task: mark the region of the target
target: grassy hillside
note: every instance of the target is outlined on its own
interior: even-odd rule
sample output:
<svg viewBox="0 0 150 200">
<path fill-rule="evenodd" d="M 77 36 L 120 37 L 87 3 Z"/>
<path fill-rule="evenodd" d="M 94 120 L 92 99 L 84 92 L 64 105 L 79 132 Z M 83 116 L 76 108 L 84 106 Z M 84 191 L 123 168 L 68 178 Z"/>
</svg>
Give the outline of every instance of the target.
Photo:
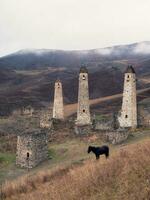
<svg viewBox="0 0 150 200">
<path fill-rule="evenodd" d="M 135 144 L 125 145 L 112 151 L 109 159 L 107 161 L 103 156 L 98 162 L 94 159 L 89 159 L 84 161 L 83 165 L 72 165 L 69 167 L 58 167 L 53 170 L 43 170 L 39 172 L 35 175 L 28 175 L 11 182 L 8 182 L 2 187 L 3 195 L 7 200 L 25 200 L 29 199 L 34 200 L 38 199 L 39 200 L 72 200 L 83 199 L 99 200 L 97 199 L 106 200 L 121 200 L 119 199 L 128 200 L 148 200 L 150 196 L 150 151 L 150 140 L 149 138 L 139 141 Z"/>
</svg>

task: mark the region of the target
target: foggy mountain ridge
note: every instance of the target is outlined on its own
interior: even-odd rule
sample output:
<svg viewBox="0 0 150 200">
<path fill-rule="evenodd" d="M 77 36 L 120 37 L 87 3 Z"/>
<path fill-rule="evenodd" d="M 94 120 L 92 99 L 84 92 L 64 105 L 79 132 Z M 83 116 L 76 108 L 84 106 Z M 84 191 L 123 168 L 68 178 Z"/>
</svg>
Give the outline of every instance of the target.
<svg viewBox="0 0 150 200">
<path fill-rule="evenodd" d="M 105 65 L 103 66 L 110 64 L 106 62 L 121 61 L 119 60 L 125 61 L 128 63 L 133 63 L 141 62 L 146 60 L 150 60 L 150 41 L 145 41 L 147 42 L 143 42 L 126 45 L 120 45 L 111 47 L 103 48 L 88 50 L 62 50 L 40 49 L 24 49 L 11 54 L 0 58 L 0 68 L 17 69 L 32 69 L 50 67 L 64 67 L 74 69 L 78 69 L 81 65 L 85 65 L 90 68 L 95 67 L 99 69 L 103 63 Z"/>
</svg>

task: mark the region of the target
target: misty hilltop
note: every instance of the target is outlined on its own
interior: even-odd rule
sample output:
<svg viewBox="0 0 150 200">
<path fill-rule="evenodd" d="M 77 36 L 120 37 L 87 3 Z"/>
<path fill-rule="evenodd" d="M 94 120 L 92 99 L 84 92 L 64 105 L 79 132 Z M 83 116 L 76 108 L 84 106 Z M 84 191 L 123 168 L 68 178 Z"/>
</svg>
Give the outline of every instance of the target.
<svg viewBox="0 0 150 200">
<path fill-rule="evenodd" d="M 92 70 L 99 69 L 105 67 L 107 68 L 113 65 L 117 66 L 123 64 L 131 63 L 138 67 L 143 66 L 145 70 L 146 68 L 145 66 L 149 65 L 150 59 L 150 44 L 149 40 L 144 42 L 136 43 L 128 45 L 120 45 L 111 47 L 103 48 L 88 50 L 74 50 L 68 51 L 62 50 L 40 49 L 24 49 L 9 55 L 0 58 L 0 68 L 17 69 L 33 69 L 49 67 L 55 68 L 64 67 L 71 70 L 75 69 L 79 69 L 80 66 L 84 64 L 85 65 Z M 120 63 L 114 63 L 118 61 Z M 137 69 L 140 70 L 142 69 Z"/>
</svg>

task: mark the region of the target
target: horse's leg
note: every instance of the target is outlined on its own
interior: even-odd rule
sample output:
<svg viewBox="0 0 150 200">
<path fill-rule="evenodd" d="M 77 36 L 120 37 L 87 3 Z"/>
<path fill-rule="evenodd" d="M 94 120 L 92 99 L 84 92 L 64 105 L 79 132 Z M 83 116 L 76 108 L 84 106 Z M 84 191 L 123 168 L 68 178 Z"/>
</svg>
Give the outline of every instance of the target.
<svg viewBox="0 0 150 200">
<path fill-rule="evenodd" d="M 96 155 L 96 160 L 98 160 L 100 156 L 98 155 Z"/>
<path fill-rule="evenodd" d="M 105 153 L 106 160 L 108 157 L 108 153 Z"/>
<path fill-rule="evenodd" d="M 106 158 L 106 160 L 109 156 L 109 149 L 108 149 L 105 154 Z"/>
</svg>

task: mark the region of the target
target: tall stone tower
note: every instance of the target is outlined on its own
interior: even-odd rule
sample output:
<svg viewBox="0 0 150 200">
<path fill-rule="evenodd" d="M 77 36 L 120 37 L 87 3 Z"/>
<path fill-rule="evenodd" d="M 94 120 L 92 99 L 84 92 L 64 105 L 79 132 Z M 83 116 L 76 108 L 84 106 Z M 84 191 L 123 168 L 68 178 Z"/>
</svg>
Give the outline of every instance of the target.
<svg viewBox="0 0 150 200">
<path fill-rule="evenodd" d="M 128 66 L 128 67 L 125 73 L 124 84 L 123 99 L 122 104 L 121 115 L 118 119 L 119 121 L 120 127 L 127 127 L 136 128 L 137 126 L 137 107 L 136 90 L 136 75 L 134 70 L 132 66 Z"/>
<path fill-rule="evenodd" d="M 60 80 L 56 80 L 54 88 L 54 98 L 53 113 L 53 117 L 54 119 L 58 119 L 63 120 L 64 118 L 64 112 L 63 99 L 62 84 Z"/>
<path fill-rule="evenodd" d="M 91 124 L 91 120 L 89 106 L 89 99 L 88 82 L 88 72 L 86 68 L 85 67 L 81 67 L 79 74 L 79 82 L 78 97 L 78 101 L 77 116 L 76 125 L 87 125 Z"/>
</svg>

